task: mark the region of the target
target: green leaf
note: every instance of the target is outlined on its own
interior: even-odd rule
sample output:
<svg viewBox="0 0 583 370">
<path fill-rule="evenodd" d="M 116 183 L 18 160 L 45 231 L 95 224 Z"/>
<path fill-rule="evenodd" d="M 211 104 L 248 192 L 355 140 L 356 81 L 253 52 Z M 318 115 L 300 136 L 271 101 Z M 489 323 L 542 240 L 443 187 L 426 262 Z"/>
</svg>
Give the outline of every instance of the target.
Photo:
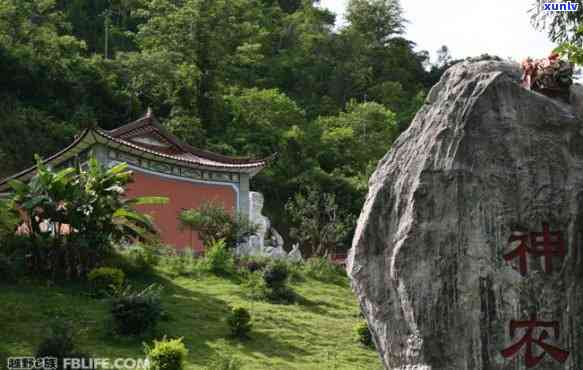
<svg viewBox="0 0 583 370">
<path fill-rule="evenodd" d="M 61 182 L 62 181 L 68 177 L 76 171 L 75 168 L 71 168 L 69 167 L 58 172 L 54 177 L 53 181 L 57 182 Z"/>
<path fill-rule="evenodd" d="M 29 187 L 27 184 L 19 180 L 10 180 L 8 183 L 10 187 L 16 191 L 18 193 L 25 193 L 28 191 Z"/>
<path fill-rule="evenodd" d="M 128 169 L 128 164 L 126 163 L 120 163 L 115 166 L 109 169 L 107 172 L 108 175 L 117 175 L 122 173 Z"/>
</svg>

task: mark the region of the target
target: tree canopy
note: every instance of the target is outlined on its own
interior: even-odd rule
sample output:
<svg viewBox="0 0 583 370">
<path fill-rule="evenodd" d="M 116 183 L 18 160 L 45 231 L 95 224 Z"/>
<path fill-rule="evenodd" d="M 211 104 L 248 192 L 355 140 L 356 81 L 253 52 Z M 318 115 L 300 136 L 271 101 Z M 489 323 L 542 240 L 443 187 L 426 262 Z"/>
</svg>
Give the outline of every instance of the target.
<svg viewBox="0 0 583 370">
<path fill-rule="evenodd" d="M 266 194 L 267 212 L 285 233 L 288 227 L 282 206 L 301 188 L 314 185 L 335 195 L 340 208 L 348 213 L 357 213 L 363 201 L 368 175 L 399 133 L 406 128 L 423 101 L 426 93 L 449 61 L 444 53 L 440 66 L 428 69 L 428 53 L 415 51 L 415 43 L 403 37 L 406 23 L 398 0 L 353 0 L 349 1 L 346 25 L 335 25 L 335 15 L 312 0 L 106 0 L 93 2 L 52 0 L 5 0 L 0 3 L 0 157 L 3 163 L 0 176 L 6 176 L 32 164 L 35 153 L 45 156 L 67 145 L 84 125 L 95 124 L 109 130 L 137 118 L 150 106 L 166 127 L 190 144 L 230 155 L 259 157 L 279 152 L 279 160 L 255 178 L 254 188 Z"/>
</svg>

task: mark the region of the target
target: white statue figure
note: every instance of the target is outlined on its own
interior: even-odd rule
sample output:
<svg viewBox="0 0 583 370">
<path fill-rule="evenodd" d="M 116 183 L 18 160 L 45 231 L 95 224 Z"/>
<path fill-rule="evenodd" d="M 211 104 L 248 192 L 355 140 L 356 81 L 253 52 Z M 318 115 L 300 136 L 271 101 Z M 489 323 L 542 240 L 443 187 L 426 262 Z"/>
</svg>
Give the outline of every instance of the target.
<svg viewBox="0 0 583 370">
<path fill-rule="evenodd" d="M 299 248 L 299 243 L 296 243 L 292 245 L 292 251 L 289 252 L 287 259 L 292 262 L 301 262 L 303 261 L 303 257 Z"/>
<path fill-rule="evenodd" d="M 264 198 L 262 194 L 258 192 L 250 192 L 249 196 L 250 206 L 250 221 L 259 226 L 256 234 L 258 238 L 258 243 L 261 250 L 265 247 L 265 239 L 268 234 L 271 227 L 270 220 L 262 214 L 264 203 Z"/>
<path fill-rule="evenodd" d="M 288 259 L 296 261 L 302 260 L 301 253 L 298 246 L 288 254 L 284 249 L 284 240 L 280 233 L 272 227 L 269 219 L 262 214 L 264 203 L 264 198 L 262 194 L 257 192 L 249 192 L 250 211 L 249 220 L 253 223 L 259 226 L 256 233 L 248 238 L 247 241 L 237 246 L 235 254 L 241 256 L 265 256 L 277 259 Z"/>
</svg>

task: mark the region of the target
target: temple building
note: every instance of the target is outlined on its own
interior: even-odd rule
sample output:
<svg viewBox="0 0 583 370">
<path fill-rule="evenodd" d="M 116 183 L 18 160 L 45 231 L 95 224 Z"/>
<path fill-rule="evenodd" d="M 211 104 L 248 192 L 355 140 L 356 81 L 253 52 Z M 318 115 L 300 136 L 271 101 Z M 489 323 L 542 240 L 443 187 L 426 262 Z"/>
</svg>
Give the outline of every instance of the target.
<svg viewBox="0 0 583 370">
<path fill-rule="evenodd" d="M 196 232 L 181 229 L 178 217 L 183 209 L 197 208 L 208 201 L 216 202 L 224 206 L 226 210 L 243 214 L 249 216 L 250 211 L 249 196 L 250 179 L 265 167 L 273 157 L 260 160 L 230 157 L 195 148 L 181 141 L 165 129 L 149 111 L 144 117 L 111 131 L 94 128 L 85 129 L 69 146 L 44 160 L 46 164 L 54 168 L 83 164 L 89 156 L 93 156 L 109 167 L 124 161 L 134 173 L 134 182 L 129 185 L 126 193 L 127 197 L 146 196 L 163 196 L 170 199 L 166 205 L 148 205 L 138 206 L 139 210 L 153 216 L 154 222 L 160 232 L 162 242 L 180 249 L 187 248 L 202 251 L 203 247 Z M 8 181 L 12 179 L 28 180 L 35 174 L 36 165 L 1 181 L 0 182 L 0 193 L 9 192 Z"/>
</svg>

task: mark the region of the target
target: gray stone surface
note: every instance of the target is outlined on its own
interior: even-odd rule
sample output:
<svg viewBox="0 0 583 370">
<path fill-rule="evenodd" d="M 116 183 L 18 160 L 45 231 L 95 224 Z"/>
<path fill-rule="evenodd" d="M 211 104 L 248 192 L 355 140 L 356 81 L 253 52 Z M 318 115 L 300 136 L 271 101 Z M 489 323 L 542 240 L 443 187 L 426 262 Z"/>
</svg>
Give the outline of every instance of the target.
<svg viewBox="0 0 583 370">
<path fill-rule="evenodd" d="M 517 84 L 520 74 L 518 64 L 500 61 L 463 62 L 449 69 L 433 89 L 408 130 L 402 134 L 379 164 L 369 183 L 369 192 L 359 220 L 348 261 L 348 269 L 354 289 L 373 334 L 373 339 L 387 369 L 525 369 L 525 346 L 512 358 L 502 357 L 501 351 L 522 338 L 526 330 L 518 329 L 513 340 L 509 331 L 510 320 L 528 320 L 535 311 L 539 320 L 557 321 L 561 329 L 557 340 L 550 328 L 545 342 L 569 351 L 568 360 L 562 364 L 547 356 L 534 369 L 583 369 L 583 122 L 576 113 L 581 109 L 524 89 Z M 517 243 L 509 243 L 510 236 L 517 232 L 541 232 L 543 222 L 549 223 L 551 231 L 561 230 L 567 250 L 566 257 L 553 257 L 553 273 L 544 273 L 544 257 L 528 256 L 528 274 L 522 277 L 515 262 L 502 259 Z M 537 344 L 532 344 L 535 355 L 543 353 Z M 537 329 L 532 339 L 538 339 L 542 329 Z"/>
</svg>

